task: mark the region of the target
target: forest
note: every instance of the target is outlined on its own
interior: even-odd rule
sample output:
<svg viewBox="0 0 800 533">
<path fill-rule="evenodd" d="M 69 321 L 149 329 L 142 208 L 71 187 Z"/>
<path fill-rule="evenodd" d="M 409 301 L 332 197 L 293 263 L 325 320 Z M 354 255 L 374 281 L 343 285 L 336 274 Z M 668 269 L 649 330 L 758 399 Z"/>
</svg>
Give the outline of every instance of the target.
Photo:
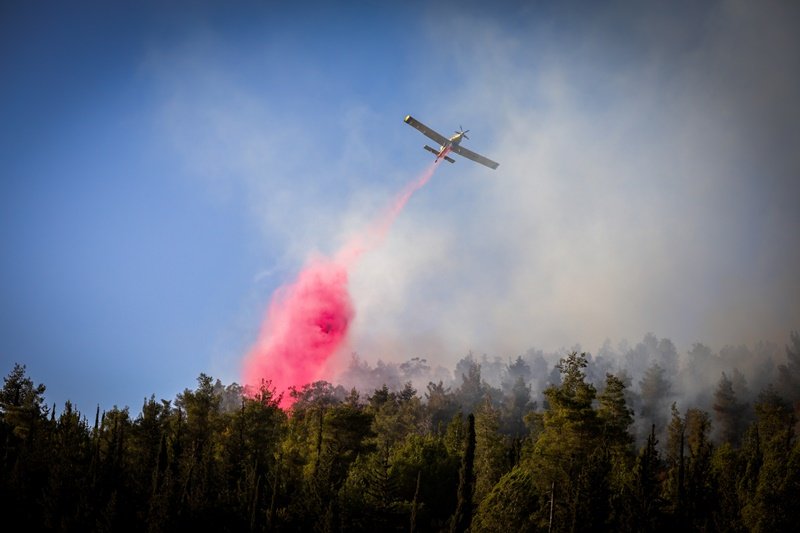
<svg viewBox="0 0 800 533">
<path fill-rule="evenodd" d="M 603 348 L 595 356 L 575 349 L 549 355 L 534 351 L 505 360 L 465 356 L 452 373 L 430 367 L 425 359 L 414 358 L 400 365 L 369 365 L 355 357 L 338 385 L 320 380 L 289 391 L 291 408 L 266 380 L 256 389 L 222 383 L 205 374 L 173 400 L 146 398 L 137 415 L 127 407 L 83 414 L 68 401 L 60 408 L 45 401 L 45 384 L 36 384 L 22 364 L 15 364 L 4 379 L 0 400 L 0 492 L 5 530 L 100 531 L 395 531 L 399 532 L 634 531 L 790 531 L 800 522 L 800 445 L 797 435 L 800 406 L 800 334 L 792 333 L 785 349 L 758 347 L 753 351 L 731 348 L 716 354 L 699 344 L 680 359 L 670 341 L 649 335 L 635 347 Z"/>
</svg>

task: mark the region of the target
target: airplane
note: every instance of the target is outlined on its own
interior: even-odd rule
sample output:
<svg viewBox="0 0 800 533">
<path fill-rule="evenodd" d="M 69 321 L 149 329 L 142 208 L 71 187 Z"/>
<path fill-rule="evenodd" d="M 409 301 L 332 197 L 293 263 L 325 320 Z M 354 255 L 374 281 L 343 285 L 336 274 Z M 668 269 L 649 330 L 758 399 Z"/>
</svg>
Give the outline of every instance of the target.
<svg viewBox="0 0 800 533">
<path fill-rule="evenodd" d="M 435 163 L 442 159 L 455 164 L 455 160 L 448 156 L 449 153 L 455 153 L 495 170 L 500 164 L 465 148 L 460 145 L 461 139 L 468 139 L 466 134 L 469 130 L 464 131 L 461 127 L 449 139 L 423 124 L 409 115 L 404 118 L 404 122 L 410 125 L 441 146 L 438 150 L 425 144 L 424 149 L 436 155 Z"/>
</svg>

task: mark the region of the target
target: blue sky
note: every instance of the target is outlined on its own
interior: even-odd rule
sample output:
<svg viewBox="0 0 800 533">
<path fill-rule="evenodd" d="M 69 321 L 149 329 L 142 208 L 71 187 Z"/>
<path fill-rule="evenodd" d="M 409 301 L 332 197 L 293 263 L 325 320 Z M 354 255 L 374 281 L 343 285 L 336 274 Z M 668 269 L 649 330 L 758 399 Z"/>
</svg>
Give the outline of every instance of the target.
<svg viewBox="0 0 800 533">
<path fill-rule="evenodd" d="M 333 3 L 182 3 L 37 5 L 6 1 L 0 15 L 0 368 L 22 361 L 58 404 L 71 397 L 83 411 L 116 403 L 137 409 L 145 395 L 171 398 L 204 371 L 227 382 L 238 379 L 240 358 L 254 340 L 271 290 L 291 278 L 311 252 L 329 253 L 372 218 L 428 161 L 423 138 L 401 122 L 408 112 L 445 133 L 461 125 L 471 129 L 469 146 L 502 163 L 496 174 L 463 161 L 443 169 L 412 201 L 384 247 L 372 254 L 352 280 L 358 316 L 351 347 L 369 360 L 404 360 L 421 354 L 448 367 L 469 350 L 507 357 L 533 346 L 553 349 L 578 343 L 594 351 L 606 337 L 637 339 L 649 330 L 674 339 L 683 351 L 698 340 L 714 346 L 769 340 L 781 343 L 800 322 L 797 231 L 798 60 L 797 8 L 779 3 L 767 10 L 737 2 L 669 8 L 625 2 L 590 8 L 580 3 L 401 3 L 366 2 L 346 9 Z"/>
</svg>

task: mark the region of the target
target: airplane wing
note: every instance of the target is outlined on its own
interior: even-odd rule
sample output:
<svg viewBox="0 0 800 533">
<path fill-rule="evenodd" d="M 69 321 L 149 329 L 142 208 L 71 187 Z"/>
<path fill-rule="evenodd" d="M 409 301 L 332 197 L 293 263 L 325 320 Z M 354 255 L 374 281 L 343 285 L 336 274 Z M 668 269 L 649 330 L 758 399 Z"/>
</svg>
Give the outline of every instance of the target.
<svg viewBox="0 0 800 533">
<path fill-rule="evenodd" d="M 450 140 L 415 119 L 408 114 L 403 121 L 405 122 L 421 132 L 428 137 L 440 145 L 443 146 Z"/>
<path fill-rule="evenodd" d="M 483 156 L 471 151 L 457 144 L 456 144 L 451 147 L 451 151 L 452 151 L 464 157 L 488 167 L 492 169 L 496 169 L 500 164 L 487 158 Z"/>
</svg>

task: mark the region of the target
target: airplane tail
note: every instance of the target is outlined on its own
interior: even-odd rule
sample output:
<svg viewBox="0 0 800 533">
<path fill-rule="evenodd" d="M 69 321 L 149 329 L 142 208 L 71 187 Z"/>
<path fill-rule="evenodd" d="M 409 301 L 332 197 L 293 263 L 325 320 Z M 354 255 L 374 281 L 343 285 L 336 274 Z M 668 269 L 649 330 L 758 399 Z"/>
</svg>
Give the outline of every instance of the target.
<svg viewBox="0 0 800 533">
<path fill-rule="evenodd" d="M 438 159 L 440 153 L 439 150 L 438 150 L 427 145 L 426 146 L 425 144 L 424 149 L 436 155 Z M 443 159 L 451 163 L 455 163 L 455 160 L 447 156 L 444 156 Z"/>
</svg>

